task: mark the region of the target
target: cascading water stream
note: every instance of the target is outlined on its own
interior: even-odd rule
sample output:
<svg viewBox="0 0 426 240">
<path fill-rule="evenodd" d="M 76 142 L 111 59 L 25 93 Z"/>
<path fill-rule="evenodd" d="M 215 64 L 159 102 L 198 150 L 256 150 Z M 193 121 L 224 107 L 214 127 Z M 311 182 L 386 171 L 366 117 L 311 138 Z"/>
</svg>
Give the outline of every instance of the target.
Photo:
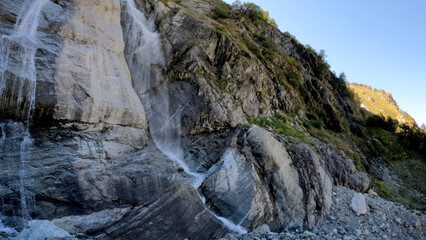
<svg viewBox="0 0 426 240">
<path fill-rule="evenodd" d="M 23 5 L 22 11 L 18 17 L 13 31 L 10 36 L 4 35 L 0 37 L 0 94 L 3 102 L 15 105 L 15 117 L 27 121 L 31 118 L 31 116 L 35 101 L 36 81 L 35 55 L 37 48 L 37 41 L 36 36 L 40 13 L 43 6 L 49 0 L 27 0 Z M 9 90 L 10 96 L 8 101 L 3 92 Z"/>
<path fill-rule="evenodd" d="M 192 184 L 197 190 L 204 180 L 205 176 L 191 170 L 184 160 L 183 149 L 180 142 L 181 132 L 180 113 L 182 107 L 172 114 L 170 112 L 169 93 L 168 82 L 162 75 L 162 70 L 165 64 L 165 61 L 161 47 L 160 35 L 155 31 L 155 27 L 153 22 L 146 19 L 144 15 L 136 6 L 134 0 L 122 0 L 122 5 L 126 7 L 125 11 L 129 15 L 130 21 L 126 22 L 125 28 L 126 36 L 126 59 L 131 72 L 134 88 L 143 103 L 146 112 L 151 134 L 156 145 L 167 157 L 178 164 L 185 172 L 193 177 Z M 229 220 L 219 216 L 209 210 L 215 217 L 231 230 L 241 233 L 246 233 L 247 230 Z M 200 199 L 205 203 L 204 197 L 199 193 Z"/>
<path fill-rule="evenodd" d="M 28 124 L 32 116 L 32 112 L 34 108 L 36 88 L 36 75 L 35 58 L 38 42 L 36 37 L 40 14 L 43 7 L 49 0 L 28 0 L 23 3 L 21 12 L 18 16 L 14 29 L 10 35 L 4 35 L 0 36 L 0 98 L 1 102 L 0 106 L 4 112 L 9 112 L 4 116 L 21 120 Z M 0 125 L 1 130 L 0 147 L 4 152 L 2 161 L 13 160 L 19 160 L 18 168 L 21 216 L 24 221 L 29 220 L 31 215 L 31 208 L 34 204 L 34 198 L 27 190 L 30 184 L 30 180 L 28 179 L 26 161 L 28 161 L 32 144 L 32 140 L 27 126 L 23 123 L 9 121 Z"/>
<path fill-rule="evenodd" d="M 126 49 L 132 52 L 126 53 L 129 67 L 132 73 L 132 77 L 136 92 L 143 102 L 144 106 L 150 126 L 150 131 L 157 147 L 169 158 L 175 162 L 194 178 L 193 185 L 198 187 L 203 177 L 201 174 L 191 171 L 183 160 L 183 151 L 180 141 L 181 131 L 180 116 L 179 111 L 170 115 L 170 109 L 168 83 L 162 76 L 161 71 L 165 64 L 165 60 L 161 48 L 161 43 L 159 34 L 153 30 L 154 27 L 152 22 L 147 21 L 142 12 L 138 10 L 133 0 L 124 0 L 123 2 L 126 7 L 127 12 L 131 17 L 131 22 L 126 25 L 126 32 L 129 34 Z"/>
</svg>

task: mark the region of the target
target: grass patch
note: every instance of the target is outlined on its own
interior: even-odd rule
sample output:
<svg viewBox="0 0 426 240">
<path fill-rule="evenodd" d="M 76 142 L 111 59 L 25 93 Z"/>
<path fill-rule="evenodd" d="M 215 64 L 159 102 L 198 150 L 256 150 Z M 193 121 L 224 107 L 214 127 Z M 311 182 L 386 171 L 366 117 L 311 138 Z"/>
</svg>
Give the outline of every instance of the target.
<svg viewBox="0 0 426 240">
<path fill-rule="evenodd" d="M 247 117 L 248 122 L 251 124 L 255 124 L 264 127 L 268 126 L 275 130 L 276 133 L 286 136 L 291 136 L 303 142 L 310 144 L 308 140 L 307 136 L 303 131 L 299 130 L 294 127 L 290 125 L 290 118 L 287 116 L 282 114 L 278 114 L 276 115 L 270 119 L 263 118 L 257 117 Z"/>
<path fill-rule="evenodd" d="M 352 90 L 358 98 L 359 100 L 371 113 L 379 115 L 383 114 L 384 117 L 390 117 L 395 120 L 401 118 L 405 120 L 412 127 L 415 121 L 412 117 L 402 111 L 397 104 L 390 93 L 387 93 L 383 90 L 373 89 L 369 86 L 361 84 L 353 84 L 347 84 L 348 88 Z"/>
<path fill-rule="evenodd" d="M 241 39 L 242 41 L 245 45 L 258 59 L 262 60 L 264 59 L 261 53 L 261 51 L 259 47 L 254 43 L 245 35 L 243 35 Z"/>
<path fill-rule="evenodd" d="M 426 203 L 415 197 L 411 195 L 407 189 L 408 188 L 402 187 L 400 189 L 396 189 L 396 188 L 384 182 L 385 181 L 374 180 L 374 184 L 376 188 L 378 194 L 382 197 L 388 200 L 401 203 L 402 204 L 409 208 L 424 211 L 426 210 Z"/>
<path fill-rule="evenodd" d="M 398 175 L 399 178 L 410 188 L 418 190 L 421 194 L 426 194 L 426 162 L 424 161 L 411 159 L 411 160 L 402 161 L 391 164 L 391 170 Z"/>
<path fill-rule="evenodd" d="M 211 13 L 212 11 L 212 18 L 217 20 L 218 19 L 225 18 L 229 18 L 230 17 L 229 12 L 229 5 L 223 2 L 221 3 L 220 3 L 216 6 L 212 8 Z"/>
<path fill-rule="evenodd" d="M 359 154 L 356 152 L 353 153 L 351 158 L 353 159 L 355 167 L 356 167 L 357 171 L 362 172 L 366 172 L 366 170 L 363 164 L 362 165 L 362 161 Z"/>
<path fill-rule="evenodd" d="M 227 87 L 229 82 L 230 83 L 236 83 L 237 81 L 232 78 L 227 78 L 223 79 L 219 79 L 215 81 L 216 85 L 222 92 L 226 92 L 229 93 L 230 91 Z"/>
</svg>

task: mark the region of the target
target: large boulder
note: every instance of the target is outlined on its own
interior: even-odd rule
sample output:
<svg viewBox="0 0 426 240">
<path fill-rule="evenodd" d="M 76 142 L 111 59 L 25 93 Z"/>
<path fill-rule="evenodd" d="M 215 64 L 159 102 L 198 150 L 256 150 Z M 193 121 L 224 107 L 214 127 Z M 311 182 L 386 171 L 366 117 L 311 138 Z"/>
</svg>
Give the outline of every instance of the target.
<svg viewBox="0 0 426 240">
<path fill-rule="evenodd" d="M 339 185 L 348 187 L 357 191 L 363 192 L 367 191 L 371 184 L 371 180 L 367 173 L 365 172 L 358 171 L 354 163 L 354 160 L 350 159 L 346 154 L 335 146 L 331 144 L 320 143 L 317 145 L 317 149 L 320 155 L 324 162 L 324 164 L 328 166 L 327 169 L 332 177 L 334 185 Z"/>
<path fill-rule="evenodd" d="M 286 228 L 312 227 L 323 219 L 331 205 L 331 179 L 321 165 L 317 154 L 305 145 L 287 147 L 266 130 L 253 125 L 246 133 L 242 133 L 236 136 L 217 164 L 209 170 L 206 179 L 201 187 L 203 193 L 206 197 L 207 203 L 219 214 L 249 229 L 253 229 L 265 223 L 269 225 L 274 232 Z M 287 149 L 307 153 L 302 157 L 289 154 Z"/>
<path fill-rule="evenodd" d="M 367 212 L 368 211 L 366 201 L 364 195 L 361 193 L 356 193 L 352 198 L 351 203 L 351 207 L 353 211 L 354 211 L 356 215 L 365 215 Z"/>
<path fill-rule="evenodd" d="M 74 237 L 69 234 L 69 233 L 58 227 L 51 222 L 46 220 L 33 220 L 28 222 L 28 227 L 21 231 L 13 240 L 35 240 L 46 239 L 67 240 L 74 240 L 78 239 Z"/>
</svg>

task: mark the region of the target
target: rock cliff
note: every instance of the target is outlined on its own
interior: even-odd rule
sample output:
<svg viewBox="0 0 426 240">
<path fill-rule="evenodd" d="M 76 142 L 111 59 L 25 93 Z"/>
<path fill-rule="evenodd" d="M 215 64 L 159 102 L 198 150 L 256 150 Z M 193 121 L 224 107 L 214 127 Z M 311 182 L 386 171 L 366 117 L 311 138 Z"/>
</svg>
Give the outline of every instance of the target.
<svg viewBox="0 0 426 240">
<path fill-rule="evenodd" d="M 59 0 L 45 2 L 40 11 L 35 42 L 37 47 L 34 56 L 36 76 L 35 104 L 31 116 L 24 120 L 14 83 L 22 80 L 3 61 L 11 61 L 23 52 L 11 47 L 7 49 L 8 56 L 0 52 L 1 79 L 5 86 L 1 93 L 0 114 L 0 175 L 1 221 L 24 234 L 39 226 L 37 221 L 27 222 L 32 219 L 46 219 L 72 235 L 85 239 L 208 239 L 219 238 L 231 232 L 245 233 L 267 224 L 273 232 L 288 229 L 310 229 L 325 219 L 330 209 L 333 185 L 341 185 L 363 192 L 370 188 L 372 175 L 377 175 L 375 148 L 369 138 L 367 146 L 358 143 L 367 129 L 354 120 L 360 110 L 348 93 L 344 80 L 335 76 L 316 52 L 266 22 L 255 22 L 248 15 L 253 9 L 239 7 L 231 8 L 218 0 L 182 0 L 178 1 L 136 0 L 134 8 L 146 17 L 146 23 L 133 23 L 129 0 Z M 20 23 L 20 15 L 32 2 L 21 0 L 2 0 L 0 7 L 0 35 L 7 39 Z M 142 35 L 150 33 L 159 36 L 160 48 L 155 50 L 162 60 L 140 59 L 138 53 L 154 47 L 143 41 L 131 45 L 132 38 L 144 39 Z M 182 156 L 170 154 L 158 142 L 166 134 L 174 145 L 181 143 Z M 212 14 L 220 7 L 226 7 L 229 17 L 219 18 Z M 145 28 L 136 33 L 130 24 L 143 24 Z M 177 125 L 167 133 L 163 130 L 171 122 Z M 45 222 L 41 222 L 47 227 L 57 229 Z M 171 117 L 157 122 L 163 116 Z"/>
</svg>

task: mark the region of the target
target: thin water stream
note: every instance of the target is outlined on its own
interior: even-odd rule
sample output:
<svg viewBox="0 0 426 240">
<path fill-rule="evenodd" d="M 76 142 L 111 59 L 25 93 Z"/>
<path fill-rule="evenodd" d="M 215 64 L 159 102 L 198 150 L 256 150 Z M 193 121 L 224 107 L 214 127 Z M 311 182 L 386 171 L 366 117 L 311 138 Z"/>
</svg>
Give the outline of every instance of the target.
<svg viewBox="0 0 426 240">
<path fill-rule="evenodd" d="M 34 204 L 34 198 L 28 190 L 31 181 L 28 176 L 26 163 L 30 155 L 30 149 L 33 144 L 27 125 L 32 117 L 32 112 L 34 108 L 36 88 L 36 78 L 35 56 L 38 44 L 36 35 L 41 11 L 48 0 L 28 0 L 23 3 L 21 12 L 18 16 L 13 30 L 10 35 L 4 35 L 0 36 L 0 100 L 12 104 L 8 106 L 2 105 L 6 109 L 15 108 L 15 119 L 23 120 L 23 123 L 10 121 L 0 125 L 1 132 L 0 143 L 0 147 L 3 151 L 3 159 L 0 161 L 14 160 L 19 162 L 17 166 L 19 178 L 19 187 L 21 216 L 25 222 L 31 219 L 31 208 Z M 6 95 L 10 99 L 6 101 Z"/>
<path fill-rule="evenodd" d="M 146 19 L 144 15 L 137 7 L 134 0 L 122 0 L 126 12 L 130 17 L 131 21 L 127 22 L 125 26 L 126 38 L 126 59 L 132 75 L 132 79 L 134 87 L 144 106 L 149 124 L 151 134 L 156 145 L 169 159 L 175 162 L 188 174 L 193 177 L 192 186 L 197 190 L 204 180 L 205 175 L 192 171 L 184 160 L 184 155 L 180 140 L 181 134 L 180 112 L 183 108 L 178 108 L 178 112 L 170 113 L 169 89 L 167 80 L 162 76 L 162 70 L 165 64 L 160 35 L 155 31 L 155 27 L 153 22 Z M 241 233 L 247 233 L 246 229 L 225 218 L 218 216 L 207 207 L 205 208 L 209 211 L 228 228 L 233 231 Z M 205 197 L 199 192 L 200 199 L 205 203 Z"/>
</svg>

